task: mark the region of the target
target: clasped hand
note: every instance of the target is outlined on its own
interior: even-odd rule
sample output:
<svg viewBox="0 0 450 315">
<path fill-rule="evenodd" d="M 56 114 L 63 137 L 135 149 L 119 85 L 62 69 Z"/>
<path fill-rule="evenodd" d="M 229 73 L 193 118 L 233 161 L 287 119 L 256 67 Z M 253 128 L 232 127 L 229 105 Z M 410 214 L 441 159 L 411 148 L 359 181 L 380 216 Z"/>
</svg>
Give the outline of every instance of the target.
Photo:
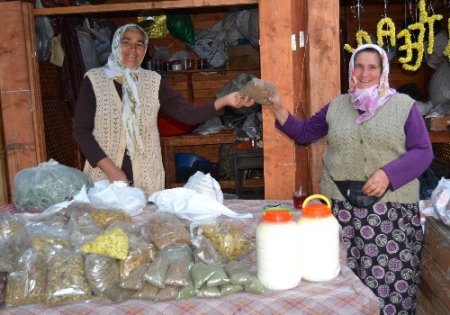
<svg viewBox="0 0 450 315">
<path fill-rule="evenodd" d="M 226 106 L 230 106 L 234 108 L 238 108 L 247 107 L 253 106 L 256 102 L 251 98 L 247 96 L 243 97 L 238 93 L 240 92 L 235 92 L 228 94 L 216 100 L 215 105 L 215 107 L 218 111 Z"/>
<path fill-rule="evenodd" d="M 389 179 L 383 169 L 378 169 L 372 174 L 362 188 L 363 191 L 366 195 L 379 197 L 383 196 L 388 187 L 389 183 Z"/>
</svg>

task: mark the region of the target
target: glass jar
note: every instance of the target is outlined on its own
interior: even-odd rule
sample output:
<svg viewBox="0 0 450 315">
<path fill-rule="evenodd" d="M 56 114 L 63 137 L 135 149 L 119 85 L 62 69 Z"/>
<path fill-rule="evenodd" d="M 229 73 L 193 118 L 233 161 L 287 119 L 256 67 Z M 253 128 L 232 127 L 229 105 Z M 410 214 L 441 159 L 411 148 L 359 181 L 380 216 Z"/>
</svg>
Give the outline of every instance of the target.
<svg viewBox="0 0 450 315">
<path fill-rule="evenodd" d="M 172 62 L 172 66 L 171 70 L 174 71 L 178 71 L 182 70 L 182 65 L 180 60 L 175 60 L 173 61 Z"/>
<path fill-rule="evenodd" d="M 208 67 L 208 63 L 206 59 L 199 59 L 197 62 L 197 69 L 207 69 Z"/>
</svg>

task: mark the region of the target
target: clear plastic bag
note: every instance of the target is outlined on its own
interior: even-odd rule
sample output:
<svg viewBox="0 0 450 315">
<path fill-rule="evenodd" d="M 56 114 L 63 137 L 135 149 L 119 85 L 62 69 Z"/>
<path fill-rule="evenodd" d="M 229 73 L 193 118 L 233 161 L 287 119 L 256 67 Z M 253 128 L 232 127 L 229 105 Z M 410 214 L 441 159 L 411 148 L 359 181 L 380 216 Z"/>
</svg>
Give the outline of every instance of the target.
<svg viewBox="0 0 450 315">
<path fill-rule="evenodd" d="M 194 261 L 197 262 L 201 261 L 207 264 L 222 263 L 222 260 L 211 240 L 201 235 L 194 238 L 192 242 L 195 247 L 193 251 Z"/>
<path fill-rule="evenodd" d="M 216 224 L 212 224 L 204 225 L 199 228 L 199 233 L 211 240 L 213 244 L 217 251 L 224 259 L 229 260 L 237 259 L 248 251 L 249 247 L 249 242 L 241 232 L 241 231 L 231 224 L 227 222 L 223 221 Z"/>
<path fill-rule="evenodd" d="M 241 263 L 235 260 L 229 262 L 224 266 L 227 273 L 230 278 L 232 284 L 239 285 L 244 285 L 249 284 L 253 281 L 252 275 L 249 271 L 244 268 Z"/>
<path fill-rule="evenodd" d="M 260 281 L 255 275 L 253 275 L 250 277 L 250 281 L 248 283 L 244 284 L 244 290 L 247 292 L 249 292 L 257 294 L 261 294 L 265 292 L 265 288 Z"/>
<path fill-rule="evenodd" d="M 81 246 L 80 251 L 85 254 L 89 253 L 93 254 L 97 254 L 119 259 L 126 259 L 128 252 L 129 248 L 128 237 L 127 233 L 119 227 L 113 227 L 109 228 L 91 240 Z"/>
<path fill-rule="evenodd" d="M 193 257 L 193 253 L 191 248 L 188 244 L 182 243 L 176 243 L 171 245 L 170 245 L 159 251 L 157 255 L 166 257 L 169 261 L 169 262 L 173 262 L 177 260 L 181 260 L 185 262 L 188 266 L 190 268 L 194 262 Z"/>
<path fill-rule="evenodd" d="M 435 212 L 445 225 L 450 225 L 450 180 L 441 177 L 437 186 L 433 191 L 431 197 L 433 208 Z"/>
<path fill-rule="evenodd" d="M 159 291 L 155 299 L 156 302 L 160 301 L 173 300 L 177 298 L 179 293 L 179 287 L 171 286 L 167 286 L 164 288 L 159 290 Z"/>
<path fill-rule="evenodd" d="M 192 266 L 190 271 L 192 280 L 195 288 L 200 289 L 208 280 L 213 275 L 215 271 L 213 267 L 202 262 L 197 262 L 199 263 L 196 263 Z"/>
<path fill-rule="evenodd" d="M 230 279 L 225 271 L 223 266 L 220 264 L 214 264 L 210 266 L 213 268 L 214 272 L 209 278 L 206 283 L 207 288 L 208 287 L 212 287 L 221 286 L 230 283 Z"/>
<path fill-rule="evenodd" d="M 171 263 L 170 264 L 164 282 L 165 285 L 173 286 L 177 286 L 179 287 L 188 285 L 190 282 L 190 276 L 188 266 L 185 261 L 177 259 Z"/>
<path fill-rule="evenodd" d="M 208 287 L 204 286 L 198 290 L 198 292 L 196 296 L 202 298 L 217 298 L 221 296 L 221 292 L 219 287 Z"/>
<path fill-rule="evenodd" d="M 157 287 L 149 283 L 144 283 L 142 289 L 134 293 L 131 297 L 132 298 L 146 300 L 154 300 L 156 297 L 160 289 Z"/>
<path fill-rule="evenodd" d="M 80 171 L 74 168 L 63 165 L 51 159 L 47 162 L 41 163 L 35 167 L 23 169 L 15 175 L 14 182 L 14 194 L 13 201 L 17 209 L 22 210 L 39 209 L 43 210 L 51 206 L 67 200 L 71 197 L 79 193 L 83 186 L 88 187 L 92 184 L 87 174 Z"/>
<path fill-rule="evenodd" d="M 273 97 L 276 93 L 276 88 L 270 83 L 263 80 L 257 78 L 253 78 L 253 79 L 240 89 L 239 94 L 242 96 L 246 96 L 250 97 L 254 99 L 256 103 L 264 105 L 265 104 L 270 104 L 269 97 Z"/>
<path fill-rule="evenodd" d="M 36 250 L 40 251 L 46 256 L 52 255 L 55 251 L 62 250 L 67 250 L 71 248 L 71 244 L 69 238 L 69 231 L 65 225 L 51 225 L 45 222 L 30 222 L 27 226 L 27 232 L 30 238 L 31 243 L 31 247 Z"/>
<path fill-rule="evenodd" d="M 182 243 L 191 244 L 191 237 L 183 222 L 175 215 L 173 214 L 162 212 L 156 212 L 151 215 L 146 225 L 146 230 L 152 243 L 159 249 L 163 249 L 167 246 L 177 243 Z"/>
<path fill-rule="evenodd" d="M 159 288 L 164 288 L 165 286 L 164 282 L 169 266 L 170 263 L 167 258 L 163 257 L 164 256 L 159 256 L 151 263 L 145 272 L 143 278 L 144 276 L 145 281 Z"/>
<path fill-rule="evenodd" d="M 9 213 L 5 212 L 0 214 L 0 272 L 10 272 L 14 271 L 15 265 L 19 256 L 30 244 L 30 240 L 28 234 L 27 234 L 24 220 Z"/>
<path fill-rule="evenodd" d="M 5 301 L 6 288 L 7 280 L 7 272 L 0 272 L 0 307 L 2 307 Z"/>
<path fill-rule="evenodd" d="M 196 296 L 196 295 L 198 292 L 198 290 L 197 290 L 192 282 L 191 281 L 188 285 L 181 287 L 178 295 L 178 299 L 187 299 Z"/>
<path fill-rule="evenodd" d="M 31 304 L 45 303 L 47 278 L 47 266 L 46 257 L 40 252 L 32 249 L 28 249 L 19 258 L 16 271 L 9 274 L 7 280 L 5 303 L 8 307 Z"/>
<path fill-rule="evenodd" d="M 220 288 L 222 296 L 224 296 L 239 292 L 243 291 L 244 289 L 245 288 L 241 285 L 237 285 L 230 283 L 223 285 Z"/>
<path fill-rule="evenodd" d="M 105 292 L 110 289 L 118 286 L 120 280 L 119 275 L 119 268 L 117 260 L 109 257 L 99 255 L 91 254 L 87 254 L 85 260 L 84 269 L 87 280 L 91 288 L 95 295 L 101 296 L 106 295 Z"/>
<path fill-rule="evenodd" d="M 70 241 L 75 250 L 79 251 L 80 247 L 84 244 L 94 239 L 97 235 L 103 231 L 96 223 L 92 218 L 89 211 L 90 207 L 89 205 L 80 206 L 68 207 L 65 214 L 70 216 L 68 226 L 69 231 L 71 231 L 70 236 Z"/>
<path fill-rule="evenodd" d="M 148 265 L 153 259 L 153 252 L 154 248 L 152 244 L 143 244 L 142 246 L 135 249 L 131 249 L 125 259 L 119 261 L 120 279 L 124 280 L 130 276 L 134 271 L 140 267 Z"/>
<path fill-rule="evenodd" d="M 88 300 L 91 296 L 91 288 L 86 279 L 84 271 L 83 257 L 82 255 L 68 252 L 59 252 L 50 259 L 48 267 L 48 279 L 46 293 L 46 303 L 50 305 L 72 303 L 74 303 Z"/>
<path fill-rule="evenodd" d="M 91 208 L 90 215 L 97 225 L 104 229 L 114 223 L 120 223 L 118 222 L 127 223 L 131 223 L 132 219 L 127 213 L 120 209 L 107 209 Z"/>
<path fill-rule="evenodd" d="M 120 283 L 120 287 L 126 289 L 135 290 L 141 290 L 144 284 L 144 273 L 145 273 L 147 269 L 147 265 L 144 265 L 137 268 L 133 271 L 131 273 L 127 278 L 123 279 Z"/>
</svg>

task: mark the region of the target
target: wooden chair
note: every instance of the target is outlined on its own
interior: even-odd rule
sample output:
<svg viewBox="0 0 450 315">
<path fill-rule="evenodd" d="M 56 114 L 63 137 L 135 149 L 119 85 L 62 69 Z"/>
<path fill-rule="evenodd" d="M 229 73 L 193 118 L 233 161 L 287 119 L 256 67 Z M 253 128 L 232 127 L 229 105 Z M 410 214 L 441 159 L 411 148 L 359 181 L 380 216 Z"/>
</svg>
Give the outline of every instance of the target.
<svg viewBox="0 0 450 315">
<path fill-rule="evenodd" d="M 241 199 L 243 188 L 250 188 L 243 185 L 243 180 L 245 176 L 241 177 L 242 173 L 244 173 L 250 170 L 255 170 L 259 169 L 262 170 L 264 166 L 263 148 L 253 148 L 248 150 L 233 150 L 232 155 L 234 164 L 235 190 L 236 195 Z"/>
</svg>

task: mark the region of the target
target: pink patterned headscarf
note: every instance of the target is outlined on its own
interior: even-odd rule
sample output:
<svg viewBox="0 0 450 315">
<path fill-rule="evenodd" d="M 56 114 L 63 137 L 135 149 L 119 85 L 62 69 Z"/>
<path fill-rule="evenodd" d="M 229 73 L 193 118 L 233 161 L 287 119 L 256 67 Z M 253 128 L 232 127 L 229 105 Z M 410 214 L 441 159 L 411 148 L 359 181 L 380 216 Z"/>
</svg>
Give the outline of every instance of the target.
<svg viewBox="0 0 450 315">
<path fill-rule="evenodd" d="M 388 74 L 389 76 L 389 61 L 386 52 L 379 46 L 372 44 L 365 44 L 358 47 L 352 54 L 349 64 L 349 91 L 353 105 L 354 104 L 354 108 L 363 112 L 357 117 L 356 122 L 358 124 L 368 120 L 373 117 L 377 109 L 386 103 L 389 98 L 396 93 L 396 90 L 389 87 Z M 354 60 L 357 53 L 368 48 L 372 48 L 379 52 L 382 63 L 382 71 L 379 84 L 369 88 L 363 89 L 358 89 L 356 86 L 356 79 L 354 75 Z"/>
</svg>

